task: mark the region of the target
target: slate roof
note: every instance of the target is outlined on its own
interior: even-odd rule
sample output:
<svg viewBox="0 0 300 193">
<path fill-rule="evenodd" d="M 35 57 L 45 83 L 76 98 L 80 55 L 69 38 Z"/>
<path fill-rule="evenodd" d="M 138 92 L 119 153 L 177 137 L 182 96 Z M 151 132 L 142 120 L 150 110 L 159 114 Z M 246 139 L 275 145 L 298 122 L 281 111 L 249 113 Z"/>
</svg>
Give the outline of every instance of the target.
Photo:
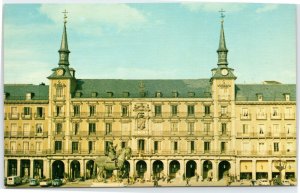
<svg viewBox="0 0 300 193">
<path fill-rule="evenodd" d="M 32 100 L 49 100 L 49 86 L 47 85 L 42 85 L 24 84 L 5 84 L 4 87 L 4 93 L 6 93 L 6 100 L 25 100 L 26 98 L 26 94 L 29 93 L 33 93 L 32 98 Z"/>
<path fill-rule="evenodd" d="M 285 97 L 284 94 L 290 94 L 290 101 L 296 101 L 296 85 L 294 84 L 274 84 L 270 85 L 266 84 L 236 84 L 235 87 L 236 101 L 257 101 L 257 94 L 262 94 L 263 98 L 263 101 L 285 101 Z"/>
<path fill-rule="evenodd" d="M 173 92 L 178 92 L 178 98 L 210 98 L 211 87 L 209 79 L 193 79 L 171 80 L 167 80 L 163 79 L 159 80 L 134 80 L 112 79 L 78 79 L 77 82 L 77 86 L 76 91 L 80 92 L 82 93 L 81 98 L 90 98 L 93 91 L 98 93 L 97 97 L 100 98 L 124 98 L 124 92 L 129 92 L 128 98 L 140 98 L 140 92 L 144 91 L 146 94 L 145 98 L 155 98 L 156 92 L 161 92 L 162 94 L 161 98 L 174 98 Z M 191 97 L 188 92 L 194 92 L 196 96 Z M 108 92 L 112 92 L 114 96 L 110 97 L 109 96 Z M 143 88 L 141 88 L 141 84 L 143 84 Z M 74 97 L 76 98 L 76 94 Z"/>
</svg>

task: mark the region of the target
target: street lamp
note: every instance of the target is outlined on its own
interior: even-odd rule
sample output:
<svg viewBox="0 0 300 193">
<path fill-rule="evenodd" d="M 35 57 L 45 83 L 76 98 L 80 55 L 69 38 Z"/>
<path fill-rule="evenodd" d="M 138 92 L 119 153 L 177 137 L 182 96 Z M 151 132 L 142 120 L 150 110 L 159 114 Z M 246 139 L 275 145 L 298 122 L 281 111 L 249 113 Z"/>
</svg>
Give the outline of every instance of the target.
<svg viewBox="0 0 300 193">
<path fill-rule="evenodd" d="M 276 160 L 274 164 L 275 164 L 275 168 L 279 171 L 279 179 L 278 183 L 280 183 L 277 185 L 282 185 L 282 172 L 286 167 L 286 163 L 287 165 L 286 161 L 279 159 L 281 160 Z"/>
</svg>

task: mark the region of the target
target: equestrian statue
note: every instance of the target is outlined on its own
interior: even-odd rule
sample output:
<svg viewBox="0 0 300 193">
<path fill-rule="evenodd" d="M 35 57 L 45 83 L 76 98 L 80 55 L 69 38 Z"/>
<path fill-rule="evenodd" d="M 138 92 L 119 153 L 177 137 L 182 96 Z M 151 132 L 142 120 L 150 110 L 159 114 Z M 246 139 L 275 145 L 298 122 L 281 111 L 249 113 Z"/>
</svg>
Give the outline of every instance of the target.
<svg viewBox="0 0 300 193">
<path fill-rule="evenodd" d="M 113 145 L 111 142 L 108 147 L 108 155 L 106 156 L 101 156 L 97 158 L 96 157 L 95 163 L 95 167 L 94 167 L 97 171 L 96 178 L 98 182 L 101 182 L 106 180 L 106 172 L 115 170 L 120 171 L 122 170 L 124 163 L 126 160 L 130 159 L 131 155 L 131 148 L 127 147 L 126 148 L 122 148 L 117 154 L 116 148 L 118 147 Z"/>
</svg>

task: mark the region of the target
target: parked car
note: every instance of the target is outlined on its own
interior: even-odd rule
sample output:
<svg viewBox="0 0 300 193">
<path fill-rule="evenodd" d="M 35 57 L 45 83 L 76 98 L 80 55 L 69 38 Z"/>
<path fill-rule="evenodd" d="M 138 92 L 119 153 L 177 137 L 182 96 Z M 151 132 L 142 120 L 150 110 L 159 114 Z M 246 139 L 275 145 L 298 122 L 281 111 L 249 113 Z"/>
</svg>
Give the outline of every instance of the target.
<svg viewBox="0 0 300 193">
<path fill-rule="evenodd" d="M 31 186 L 35 186 L 39 185 L 39 180 L 33 178 L 29 180 L 29 185 Z"/>
<path fill-rule="evenodd" d="M 285 179 L 283 180 L 282 181 L 282 185 L 286 186 L 290 186 L 291 185 L 290 180 Z"/>
<path fill-rule="evenodd" d="M 259 181 L 259 185 L 263 186 L 267 186 L 270 185 L 269 181 L 266 179 L 260 179 Z"/>
<path fill-rule="evenodd" d="M 41 187 L 47 187 L 52 185 L 52 180 L 50 179 L 45 179 L 43 180 L 39 183 Z"/>
<path fill-rule="evenodd" d="M 62 185 L 62 180 L 60 179 L 55 179 L 52 181 L 52 185 L 56 187 L 57 187 Z"/>
<path fill-rule="evenodd" d="M 22 184 L 22 181 L 20 177 L 18 176 L 11 176 L 7 177 L 7 185 L 18 185 Z"/>
</svg>

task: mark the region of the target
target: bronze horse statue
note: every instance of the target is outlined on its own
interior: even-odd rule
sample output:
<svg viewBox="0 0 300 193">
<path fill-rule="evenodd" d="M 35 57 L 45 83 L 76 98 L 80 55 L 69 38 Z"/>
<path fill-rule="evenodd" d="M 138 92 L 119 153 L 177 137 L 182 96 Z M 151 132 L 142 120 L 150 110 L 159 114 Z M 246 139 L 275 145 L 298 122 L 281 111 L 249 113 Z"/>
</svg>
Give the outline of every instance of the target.
<svg viewBox="0 0 300 193">
<path fill-rule="evenodd" d="M 101 156 L 95 159 L 95 167 L 93 168 L 97 168 L 97 173 L 96 178 L 98 182 L 100 182 L 104 180 L 106 180 L 106 171 L 121 170 L 123 167 L 125 161 L 131 158 L 131 148 L 127 147 L 122 149 L 121 150 L 118 156 L 117 157 L 117 162 L 113 161 L 107 156 Z"/>
</svg>

